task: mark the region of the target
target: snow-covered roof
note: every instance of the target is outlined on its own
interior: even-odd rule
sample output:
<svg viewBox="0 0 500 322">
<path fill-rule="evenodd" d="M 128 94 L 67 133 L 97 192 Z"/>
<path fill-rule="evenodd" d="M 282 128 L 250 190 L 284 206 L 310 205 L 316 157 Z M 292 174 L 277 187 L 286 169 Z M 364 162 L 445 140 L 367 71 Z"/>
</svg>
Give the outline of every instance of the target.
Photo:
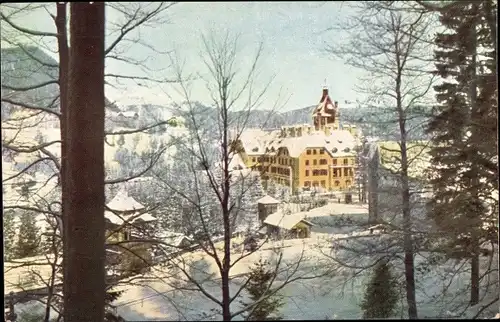
<svg viewBox="0 0 500 322">
<path fill-rule="evenodd" d="M 266 195 L 258 200 L 257 203 L 264 204 L 279 204 L 280 202 L 280 201 L 268 195 Z"/>
<path fill-rule="evenodd" d="M 122 188 L 118 192 L 115 196 L 107 205 L 107 207 L 115 211 L 136 211 L 144 209 L 145 207 L 133 198 L 129 196 L 127 191 Z"/>
<path fill-rule="evenodd" d="M 145 222 L 152 222 L 157 220 L 155 217 L 148 213 L 138 214 L 140 213 L 128 214 L 129 215 L 121 214 L 116 214 L 110 211 L 105 211 L 105 218 L 111 222 L 113 224 L 117 225 L 121 225 L 126 221 L 131 224 L 134 223 L 142 221 Z"/>
<path fill-rule="evenodd" d="M 185 240 L 192 241 L 192 239 L 185 235 L 181 233 L 169 232 L 165 232 L 158 236 L 158 239 L 173 247 L 180 247 L 182 242 Z"/>
<path fill-rule="evenodd" d="M 282 212 L 277 212 L 270 215 L 265 219 L 264 223 L 270 225 L 282 228 L 288 230 L 290 230 L 300 222 L 303 222 L 311 226 L 314 225 L 305 219 L 307 214 L 306 212 L 301 212 L 287 215 Z"/>
<path fill-rule="evenodd" d="M 276 152 L 281 146 L 287 149 L 291 157 L 297 157 L 308 148 L 324 148 L 334 157 L 353 156 L 355 147 L 358 143 L 356 138 L 347 130 L 332 130 L 328 136 L 324 131 L 312 131 L 310 134 L 304 133 L 300 136 L 290 137 L 279 137 L 279 131 L 271 131 L 267 132 L 260 130 L 250 129 L 243 132 L 240 137 L 243 147 L 248 155 L 261 155 L 266 153 L 266 149 L 274 149 Z"/>
</svg>

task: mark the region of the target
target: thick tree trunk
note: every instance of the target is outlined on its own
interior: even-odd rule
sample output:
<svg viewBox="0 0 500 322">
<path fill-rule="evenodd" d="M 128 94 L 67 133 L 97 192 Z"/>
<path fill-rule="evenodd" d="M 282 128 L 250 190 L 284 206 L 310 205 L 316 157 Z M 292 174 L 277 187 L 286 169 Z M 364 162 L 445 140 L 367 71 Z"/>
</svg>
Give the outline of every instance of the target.
<svg viewBox="0 0 500 322">
<path fill-rule="evenodd" d="M 66 221 L 65 241 L 67 252 L 65 264 L 66 272 L 64 287 L 64 322 L 92 322 L 103 321 L 104 315 L 105 282 L 104 259 L 104 122 L 104 27 L 105 19 L 103 2 L 83 3 L 71 3 L 70 38 L 70 57 L 68 99 L 68 156 L 67 165 L 70 187 Z"/>
<path fill-rule="evenodd" d="M 59 92 L 60 120 L 61 154 L 61 167 L 59 176 L 61 189 L 61 221 L 62 225 L 59 226 L 63 241 L 63 282 L 66 275 L 66 265 L 64 265 L 68 251 L 64 248 L 68 245 L 64 241 L 67 221 L 68 195 L 69 191 L 67 169 L 67 146 L 68 142 L 67 135 L 67 108 L 68 102 L 67 93 L 69 54 L 67 35 L 67 3 L 60 1 L 57 5 L 57 12 L 55 20 L 57 34 L 59 61 Z"/>
</svg>

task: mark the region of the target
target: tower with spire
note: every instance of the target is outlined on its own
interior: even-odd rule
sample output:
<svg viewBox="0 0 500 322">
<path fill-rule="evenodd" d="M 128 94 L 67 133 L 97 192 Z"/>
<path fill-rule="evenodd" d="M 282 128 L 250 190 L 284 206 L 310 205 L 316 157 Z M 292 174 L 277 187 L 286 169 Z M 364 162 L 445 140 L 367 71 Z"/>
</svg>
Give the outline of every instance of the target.
<svg viewBox="0 0 500 322">
<path fill-rule="evenodd" d="M 329 95 L 328 88 L 326 85 L 326 79 L 324 84 L 322 92 L 322 96 L 319 103 L 313 112 L 312 117 L 315 130 L 324 130 L 326 126 L 331 126 L 335 130 L 339 129 L 339 120 L 338 103 L 337 101 L 333 102 Z"/>
</svg>

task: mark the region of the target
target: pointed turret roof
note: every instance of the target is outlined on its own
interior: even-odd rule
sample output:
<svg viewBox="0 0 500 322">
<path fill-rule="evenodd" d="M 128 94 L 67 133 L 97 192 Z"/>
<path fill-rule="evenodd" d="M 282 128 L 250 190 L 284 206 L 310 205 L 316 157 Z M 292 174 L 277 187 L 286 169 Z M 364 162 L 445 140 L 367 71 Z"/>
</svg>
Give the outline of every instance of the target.
<svg viewBox="0 0 500 322">
<path fill-rule="evenodd" d="M 115 196 L 107 205 L 107 207 L 113 210 L 118 211 L 136 211 L 144 209 L 145 207 L 133 198 L 129 196 L 127 191 L 123 188 L 118 191 L 118 192 Z"/>
<path fill-rule="evenodd" d="M 336 108 L 331 99 L 328 92 L 328 88 L 327 87 L 323 87 L 322 96 L 319 103 L 315 109 L 313 113 L 313 115 L 327 116 L 332 117 L 330 116 L 335 116 L 336 110 Z"/>
</svg>

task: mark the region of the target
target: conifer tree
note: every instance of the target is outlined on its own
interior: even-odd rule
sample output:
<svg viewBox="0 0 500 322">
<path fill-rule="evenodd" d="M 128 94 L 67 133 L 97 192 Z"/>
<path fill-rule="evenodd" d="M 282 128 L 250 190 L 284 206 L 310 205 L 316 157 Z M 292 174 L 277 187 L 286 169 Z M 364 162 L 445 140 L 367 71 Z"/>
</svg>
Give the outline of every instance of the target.
<svg viewBox="0 0 500 322">
<path fill-rule="evenodd" d="M 280 295 L 276 294 L 273 294 L 273 290 L 268 288 L 274 277 L 275 272 L 271 269 L 269 269 L 269 263 L 260 259 L 252 268 L 249 276 L 250 280 L 246 288 L 250 299 L 249 303 L 242 301 L 242 305 L 246 306 L 258 302 L 258 304 L 251 306 L 247 312 L 246 320 L 254 321 L 277 320 L 281 320 L 278 311 L 284 304 Z"/>
<path fill-rule="evenodd" d="M 369 283 L 367 286 L 361 306 L 363 313 L 363 319 L 382 318 L 390 318 L 394 313 L 398 299 L 397 283 L 392 274 L 390 264 L 386 261 L 380 261 L 375 267 L 373 274 Z"/>
<path fill-rule="evenodd" d="M 494 190 L 498 191 L 498 158 L 496 128 L 497 110 L 496 51 L 495 47 L 496 33 L 488 22 L 489 17 L 496 14 L 495 4 L 489 0 L 474 2 L 457 2 L 440 11 L 440 21 L 447 31 L 437 34 L 435 42 L 439 49 L 435 51 L 436 64 L 436 74 L 442 78 L 443 82 L 435 87 L 437 102 L 433 119 L 429 122 L 428 131 L 433 136 L 431 181 L 435 193 L 430 204 L 430 214 L 434 219 L 441 231 L 446 233 L 448 250 L 455 253 L 457 249 L 467 258 L 471 258 L 471 305 L 479 302 L 479 245 L 493 235 L 483 229 L 486 223 L 494 222 L 497 217 L 488 205 Z M 498 218 L 491 226 L 498 231 Z"/>
<path fill-rule="evenodd" d="M 16 248 L 16 254 L 18 258 L 24 258 L 26 257 L 35 256 L 37 253 L 40 240 L 39 231 L 38 227 L 36 225 L 36 219 L 34 214 L 30 212 L 24 212 L 21 214 L 19 227 L 18 238 Z"/>
<path fill-rule="evenodd" d="M 15 256 L 15 238 L 16 236 L 14 215 L 13 211 L 5 211 L 3 214 L 3 223 L 4 245 L 4 260 L 8 260 Z"/>
</svg>

